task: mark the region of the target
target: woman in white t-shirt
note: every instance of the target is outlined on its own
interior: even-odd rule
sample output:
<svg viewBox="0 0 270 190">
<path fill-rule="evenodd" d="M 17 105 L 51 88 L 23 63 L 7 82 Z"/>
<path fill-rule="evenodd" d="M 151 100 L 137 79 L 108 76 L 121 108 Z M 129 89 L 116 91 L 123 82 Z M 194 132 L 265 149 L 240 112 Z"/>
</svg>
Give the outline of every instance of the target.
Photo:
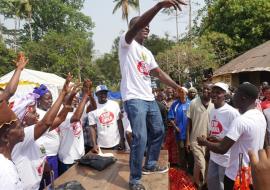
<svg viewBox="0 0 270 190">
<path fill-rule="evenodd" d="M 60 140 L 57 128 L 56 129 L 47 131 L 37 140 L 37 144 L 44 147 L 46 151 L 46 159 L 49 166 L 54 172 L 54 177 L 57 178 L 58 176 L 58 159 L 57 155 L 60 143 Z M 43 118 L 47 111 L 51 108 L 53 100 L 52 95 L 50 91 L 45 85 L 41 84 L 40 86 L 35 88 L 33 92 L 39 95 L 40 96 L 37 101 L 37 112 L 40 116 L 40 118 Z M 49 176 L 44 174 L 44 178 L 46 182 L 46 183 L 50 182 L 50 178 Z M 42 187 L 43 183 L 41 183 Z"/>
<path fill-rule="evenodd" d="M 15 114 L 10 109 L 7 104 L 5 100 L 3 100 L 0 104 L 0 167 L 1 165 L 0 174 L 0 189 L 17 190 L 23 190 L 23 185 L 17 171 L 15 164 L 12 162 L 11 157 L 11 153 L 13 149 L 14 146 L 18 143 L 23 141 L 24 139 L 24 133 L 23 129 L 20 125 L 20 123 L 17 118 Z"/>
<path fill-rule="evenodd" d="M 87 116 L 85 106 L 90 98 L 90 103 L 88 109 L 95 109 L 96 104 L 91 92 L 92 82 L 88 79 L 84 81 L 82 92 L 83 93 L 82 98 L 80 102 L 78 97 L 73 97 L 72 108 L 72 112 L 68 113 L 68 114 L 64 122 L 59 126 L 60 138 L 60 145 L 58 154 L 59 158 L 59 173 L 62 174 L 70 167 L 74 164 L 76 160 L 80 159 L 85 153 L 84 146 L 84 139 L 82 122 Z M 91 108 L 89 107 L 94 106 Z"/>
<path fill-rule="evenodd" d="M 18 117 L 24 129 L 25 134 L 25 138 L 23 142 L 17 144 L 14 148 L 12 152 L 12 159 L 16 166 L 20 176 L 23 182 L 24 189 L 39 189 L 40 184 L 43 173 L 44 166 L 46 157 L 46 151 L 45 147 L 41 145 L 36 143 L 36 140 L 40 138 L 52 125 L 58 111 L 68 91 L 69 82 L 72 78 L 67 78 L 66 82 L 64 87 L 56 101 L 41 120 L 38 120 L 39 116 L 36 111 L 36 99 L 39 95 L 32 93 L 23 98 L 19 100 L 15 100 L 13 104 L 13 109 L 15 113 Z"/>
<path fill-rule="evenodd" d="M 48 130 L 44 133 L 42 135 L 36 142 L 40 147 L 44 147 L 46 156 L 46 160 L 48 164 L 46 168 L 50 170 L 50 169 L 53 170 L 54 174 L 54 178 L 55 180 L 58 176 L 58 152 L 60 144 L 60 139 L 58 127 L 65 119 L 69 111 L 69 108 L 72 100 L 76 93 L 72 93 L 77 90 L 77 86 L 74 86 L 74 87 L 69 95 L 65 99 L 65 104 L 57 116 L 53 121 L 52 125 L 48 127 L 51 129 L 49 130 Z M 45 85 L 41 84 L 40 86 L 35 88 L 33 92 L 39 95 L 40 96 L 37 100 L 37 113 L 38 113 L 40 117 L 38 118 L 43 118 L 50 108 L 51 108 L 52 104 L 52 95 L 50 91 Z M 51 177 L 48 172 L 46 172 L 43 177 L 41 185 L 41 189 L 42 188 L 44 184 L 44 180 L 46 181 L 46 185 L 50 184 L 51 180 Z"/>
</svg>

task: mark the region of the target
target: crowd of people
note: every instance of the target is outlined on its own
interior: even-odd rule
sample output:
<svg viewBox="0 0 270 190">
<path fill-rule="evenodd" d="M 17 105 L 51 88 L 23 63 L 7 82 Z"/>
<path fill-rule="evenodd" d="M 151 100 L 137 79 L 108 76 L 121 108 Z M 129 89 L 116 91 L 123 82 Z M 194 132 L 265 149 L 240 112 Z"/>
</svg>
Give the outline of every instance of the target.
<svg viewBox="0 0 270 190">
<path fill-rule="evenodd" d="M 129 189 L 134 190 L 146 190 L 141 181 L 142 175 L 167 172 L 169 167 L 159 165 L 158 161 L 161 148 L 168 149 L 170 166 L 180 168 L 192 174 L 194 182 L 199 189 L 207 188 L 211 190 L 231 190 L 235 188 L 253 188 L 258 190 L 270 188 L 270 148 L 263 149 L 269 144 L 270 136 L 270 85 L 266 82 L 259 88 L 248 82 L 242 84 L 233 90 L 226 83 L 220 82 L 213 84 L 209 81 L 199 84 L 196 89 L 190 79 L 185 87 L 178 84 L 174 81 L 159 67 L 150 51 L 144 47 L 143 43 L 149 34 L 149 24 L 160 10 L 172 7 L 181 10 L 180 5 L 186 5 L 180 0 L 163 0 L 140 16 L 131 19 L 128 31 L 121 36 L 119 42 L 119 60 L 122 78 L 121 85 L 122 102 L 120 104 L 108 99 L 108 88 L 104 85 L 97 85 L 94 92 L 91 80 L 87 79 L 82 83 L 72 83 L 72 76 L 68 73 L 64 85 L 57 98 L 53 100 L 51 91 L 43 84 L 35 88 L 24 97 L 9 102 L 10 98 L 15 93 L 19 82 L 20 75 L 28 61 L 21 52 L 16 61 L 17 67 L 11 79 L 4 89 L 0 89 L 0 189 L 16 190 L 25 189 L 41 190 L 66 171 L 87 152 L 100 153 L 102 149 L 121 150 L 130 150 L 130 166 Z M 157 89 L 153 91 L 151 87 L 151 76 L 156 77 L 168 87 L 164 89 Z"/>
<path fill-rule="evenodd" d="M 68 74 L 64 85 L 57 99 L 53 101 L 50 90 L 42 84 L 24 97 L 10 101 L 10 97 L 15 93 L 21 73 L 28 61 L 24 57 L 17 60 L 17 67 L 12 78 L 5 88 L 0 91 L 1 104 L 0 109 L 0 163 L 2 168 L 0 172 L 0 189 L 42 189 L 51 183 L 52 172 L 54 180 L 67 170 L 88 151 L 99 153 L 102 149 L 121 150 L 132 150 L 135 137 L 132 126 L 132 118 L 134 114 L 126 111 L 121 103 L 108 99 L 109 89 L 104 85 L 99 85 L 92 92 L 92 82 L 88 79 L 82 83 L 71 84 L 72 76 Z M 168 149 L 170 166 L 179 168 L 191 174 L 198 189 L 206 188 L 215 190 L 220 189 L 233 189 L 241 177 L 240 170 L 245 174 L 246 185 L 252 185 L 252 178 L 255 185 L 265 184 L 269 181 L 267 177 L 262 176 L 263 183 L 257 176 L 260 169 L 265 170 L 263 174 L 270 172 L 268 160 L 270 156 L 269 149 L 262 150 L 269 142 L 270 85 L 265 81 L 259 88 L 248 82 L 241 84 L 233 93 L 227 84 L 220 82 L 213 84 L 207 80 L 197 89 L 191 86 L 190 88 L 182 87 L 176 90 L 168 86 L 164 89 L 157 89 L 152 93 L 158 110 L 164 131 L 164 135 L 160 137 L 161 141 L 160 149 Z M 142 167 L 141 174 L 163 173 L 166 168 L 159 167 L 153 171 Z M 147 134 L 143 151 L 143 156 L 149 154 L 149 132 L 143 131 Z M 251 175 L 250 160 L 252 165 L 253 179 Z M 141 107 L 138 111 L 142 111 Z"/>
<path fill-rule="evenodd" d="M 248 82 L 241 84 L 233 93 L 227 84 L 220 82 L 214 84 L 205 81 L 199 89 L 200 93 L 196 94 L 190 92 L 198 92 L 192 88 L 186 90 L 183 86 L 184 100 L 180 95 L 170 88 L 163 89 L 156 92 L 156 98 L 158 103 L 163 105 L 159 109 L 167 112 L 165 119 L 166 137 L 164 141 L 164 147 L 169 151 L 169 161 L 171 165 L 178 167 L 186 171 L 193 176 L 193 180 L 199 189 L 205 189 L 207 184 L 208 190 L 227 189 L 234 189 L 239 179 L 239 171 L 245 172 L 248 177 L 247 184 L 251 185 L 250 161 L 248 153 L 251 149 L 256 152 L 269 144 L 269 125 L 270 117 L 269 112 L 270 108 L 269 99 L 269 85 L 265 81 L 259 88 Z"/>
<path fill-rule="evenodd" d="M 52 100 L 52 95 L 49 89 L 43 84 L 35 88 L 24 97 L 9 101 L 10 97 L 15 93 L 19 82 L 20 74 L 29 61 L 23 56 L 19 56 L 16 62 L 17 67 L 11 79 L 5 89 L 1 89 L 0 98 L 1 102 L 0 111 L 0 164 L 2 169 L 0 171 L 0 189 L 18 190 L 21 189 L 42 189 L 67 170 L 79 159 L 83 156 L 90 150 L 95 153 L 99 153 L 101 148 L 107 148 L 120 150 L 124 150 L 125 146 L 125 139 L 129 139 L 131 131 L 126 123 L 127 128 L 123 128 L 122 120 L 126 120 L 117 102 L 107 99 L 108 88 L 104 85 L 97 86 L 95 92 L 92 92 L 92 83 L 88 78 L 82 83 L 77 83 L 71 84 L 72 76 L 68 74 L 64 85 L 56 100 Z M 84 130 L 89 134 L 84 136 Z"/>
</svg>

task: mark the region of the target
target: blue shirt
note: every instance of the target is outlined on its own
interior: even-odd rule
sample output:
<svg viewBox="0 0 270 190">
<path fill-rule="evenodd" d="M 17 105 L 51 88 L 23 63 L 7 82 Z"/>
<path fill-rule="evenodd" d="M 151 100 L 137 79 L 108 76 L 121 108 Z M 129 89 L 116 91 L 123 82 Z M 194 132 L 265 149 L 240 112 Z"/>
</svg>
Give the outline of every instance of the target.
<svg viewBox="0 0 270 190">
<path fill-rule="evenodd" d="M 178 100 L 174 101 L 174 102 L 170 108 L 168 115 L 168 119 L 173 120 L 177 121 L 176 122 L 177 127 L 180 129 L 180 133 L 177 133 L 176 135 L 176 139 L 179 140 L 185 140 L 186 138 L 186 131 L 187 119 L 188 119 L 186 114 L 190 104 L 190 101 L 187 99 L 185 103 L 181 103 L 180 100 Z"/>
</svg>

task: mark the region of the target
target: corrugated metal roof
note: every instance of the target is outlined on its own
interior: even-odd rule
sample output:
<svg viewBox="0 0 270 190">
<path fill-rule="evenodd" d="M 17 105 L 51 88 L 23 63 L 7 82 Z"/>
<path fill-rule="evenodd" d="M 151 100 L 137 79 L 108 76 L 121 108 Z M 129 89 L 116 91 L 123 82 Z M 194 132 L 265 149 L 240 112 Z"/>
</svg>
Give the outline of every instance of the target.
<svg viewBox="0 0 270 190">
<path fill-rule="evenodd" d="M 225 65 L 221 67 L 214 72 L 214 76 L 217 76 L 225 74 L 253 71 L 269 71 L 270 73 L 270 41 L 268 41 L 250 50 L 236 58 L 231 61 Z"/>
</svg>

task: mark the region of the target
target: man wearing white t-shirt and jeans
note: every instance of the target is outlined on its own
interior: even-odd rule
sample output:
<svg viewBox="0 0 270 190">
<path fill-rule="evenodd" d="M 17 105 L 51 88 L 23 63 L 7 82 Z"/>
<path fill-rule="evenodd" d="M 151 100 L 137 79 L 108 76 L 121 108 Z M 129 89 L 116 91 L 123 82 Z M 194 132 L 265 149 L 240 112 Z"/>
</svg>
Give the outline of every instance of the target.
<svg viewBox="0 0 270 190">
<path fill-rule="evenodd" d="M 124 131 L 121 120 L 120 115 L 120 108 L 117 102 L 107 99 L 108 88 L 104 85 L 100 85 L 96 87 L 96 94 L 98 98 L 97 106 L 97 110 L 91 111 L 88 115 L 88 119 L 90 127 L 93 146 L 92 152 L 99 153 L 99 148 L 113 149 L 124 148 L 125 139 L 124 138 Z"/>
<path fill-rule="evenodd" d="M 232 123 L 230 128 L 225 137 L 222 141 L 215 143 L 209 141 L 204 137 L 199 137 L 198 142 L 200 145 L 205 146 L 212 151 L 219 154 L 225 154 L 231 147 L 231 154 L 228 167 L 226 168 L 224 180 L 224 190 L 233 190 L 234 184 L 239 168 L 239 154 L 242 153 L 243 155 L 243 167 L 248 167 L 250 161 L 248 155 L 248 151 L 252 150 L 257 153 L 259 149 L 262 149 L 264 143 L 266 128 L 266 121 L 263 113 L 256 109 L 255 102 L 258 96 L 258 91 L 257 87 L 249 83 L 244 84 L 240 85 L 235 94 L 233 100 L 235 107 L 238 108 L 241 115 L 235 119 Z"/>
<path fill-rule="evenodd" d="M 209 137 L 208 137 L 210 141 L 217 142 L 223 139 L 230 128 L 231 124 L 234 119 L 240 115 L 238 111 L 234 108 L 226 103 L 225 102 L 225 96 L 228 91 L 228 85 L 221 82 L 217 82 L 212 88 L 211 98 L 215 108 L 211 110 L 210 115 Z M 211 151 L 210 152 L 210 158 L 208 168 L 207 180 L 208 190 L 223 190 L 224 188 L 223 179 L 224 181 L 224 175 L 226 167 L 228 167 L 230 155 L 230 151 L 228 151 L 223 155 L 217 154 Z"/>
<path fill-rule="evenodd" d="M 149 33 L 149 24 L 158 12 L 164 8 L 168 8 L 173 7 L 181 11 L 180 4 L 186 4 L 180 0 L 163 0 L 150 9 L 141 16 L 131 19 L 128 31 L 120 37 L 119 46 L 119 56 L 121 73 L 122 77 L 121 84 L 121 93 L 124 104 L 124 108 L 127 113 L 132 129 L 132 137 L 130 157 L 130 173 L 129 188 L 132 190 L 144 190 L 145 188 L 140 181 L 143 168 L 144 174 L 156 173 L 160 173 L 168 171 L 168 167 L 161 167 L 157 165 L 161 146 L 164 135 L 164 128 L 159 108 L 152 93 L 151 83 L 151 79 L 150 75 L 157 77 L 164 83 L 176 89 L 182 89 L 170 77 L 159 68 L 151 52 L 143 46 L 143 42 L 147 37 Z M 148 148 L 144 166 L 142 169 L 142 164 L 147 141 L 148 143 Z"/>
</svg>

